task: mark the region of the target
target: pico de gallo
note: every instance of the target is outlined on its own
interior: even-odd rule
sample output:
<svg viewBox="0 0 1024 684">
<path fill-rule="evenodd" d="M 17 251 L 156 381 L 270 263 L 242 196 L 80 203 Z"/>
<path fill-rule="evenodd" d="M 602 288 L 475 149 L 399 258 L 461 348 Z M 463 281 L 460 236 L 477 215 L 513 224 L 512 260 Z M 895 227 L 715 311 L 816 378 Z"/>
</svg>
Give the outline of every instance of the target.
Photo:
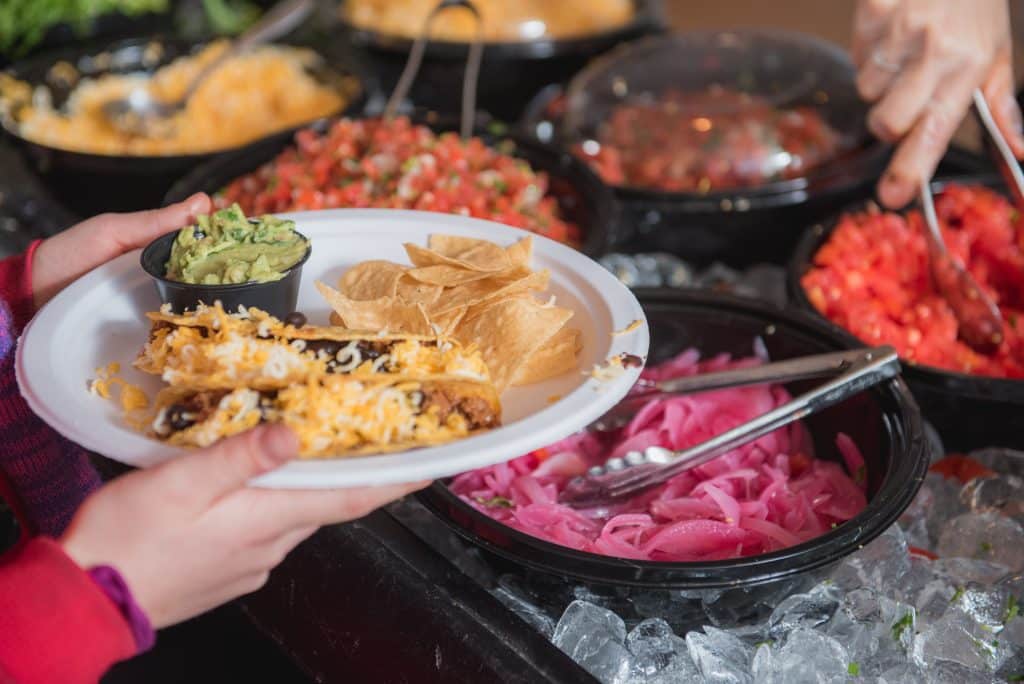
<svg viewBox="0 0 1024 684">
<path fill-rule="evenodd" d="M 608 184 L 678 192 L 707 192 L 717 189 L 758 186 L 767 182 L 798 177 L 835 156 L 844 144 L 842 138 L 813 107 L 777 108 L 764 98 L 722 88 L 714 88 L 703 92 L 667 91 L 655 98 L 629 101 L 615 107 L 606 121 L 601 124 L 594 139 L 576 145 L 576 153 L 588 162 Z"/>
<path fill-rule="evenodd" d="M 1018 212 L 1001 195 L 982 187 L 951 186 L 936 198 L 936 210 L 947 246 L 999 306 L 1004 320 L 1004 340 L 994 355 L 980 355 L 957 338 L 958 325 L 953 312 L 931 283 L 923 219 L 918 212 L 900 214 L 869 211 L 844 215 L 828 240 L 814 256 L 812 268 L 802 277 L 804 291 L 818 311 L 869 344 L 891 343 L 906 361 L 969 374 L 1024 379 L 1024 225 Z"/>
<path fill-rule="evenodd" d="M 405 118 L 392 119 L 338 120 L 323 134 L 309 128 L 296 133 L 295 142 L 270 162 L 251 173 L 234 180 L 215 197 L 216 206 L 225 207 L 237 203 L 247 215 L 260 215 L 287 211 L 332 208 L 386 208 L 423 210 L 464 215 L 491 220 L 524 229 L 576 246 L 582 241 L 579 227 L 561 217 L 557 198 L 550 194 L 547 174 L 533 170 L 525 161 L 488 146 L 477 136 L 464 141 L 454 133 L 438 134 Z"/>
</svg>

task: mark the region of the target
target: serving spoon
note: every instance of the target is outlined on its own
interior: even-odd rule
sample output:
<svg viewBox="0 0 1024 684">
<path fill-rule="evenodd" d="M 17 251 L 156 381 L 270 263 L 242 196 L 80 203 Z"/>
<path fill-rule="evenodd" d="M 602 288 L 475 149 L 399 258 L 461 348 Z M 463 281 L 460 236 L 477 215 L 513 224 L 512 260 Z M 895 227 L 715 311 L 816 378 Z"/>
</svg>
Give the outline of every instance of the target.
<svg viewBox="0 0 1024 684">
<path fill-rule="evenodd" d="M 926 226 L 925 235 L 928 245 L 928 258 L 931 277 L 939 293 L 950 306 L 958 323 L 958 335 L 969 347 L 982 354 L 990 354 L 997 350 L 1003 340 L 1002 318 L 998 308 L 963 265 L 950 254 L 944 242 L 937 219 L 929 181 L 925 180 L 921 184 L 920 197 Z"/>
<path fill-rule="evenodd" d="M 229 59 L 254 46 L 271 41 L 290 32 L 303 22 L 314 7 L 314 0 L 285 0 L 272 7 L 263 17 L 233 42 L 223 53 L 200 70 L 193 78 L 180 97 L 172 101 L 162 101 L 153 98 L 146 87 L 135 88 L 125 98 L 108 101 L 102 107 L 104 114 L 113 126 L 124 133 L 137 136 L 166 136 L 172 128 L 171 122 L 174 116 L 184 110 L 189 100 L 197 91 L 203 82 Z"/>
</svg>

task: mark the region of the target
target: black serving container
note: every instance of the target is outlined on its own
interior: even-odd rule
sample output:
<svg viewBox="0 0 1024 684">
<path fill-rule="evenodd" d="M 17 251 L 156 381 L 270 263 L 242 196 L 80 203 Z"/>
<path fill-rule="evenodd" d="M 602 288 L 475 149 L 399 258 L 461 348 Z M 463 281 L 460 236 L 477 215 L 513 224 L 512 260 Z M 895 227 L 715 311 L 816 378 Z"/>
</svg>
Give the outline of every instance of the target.
<svg viewBox="0 0 1024 684">
<path fill-rule="evenodd" d="M 596 56 L 606 52 L 620 43 L 667 30 L 660 0 L 635 0 L 635 19 L 630 23 L 615 29 L 585 37 L 566 39 L 545 38 L 531 41 L 485 43 L 477 93 L 477 106 L 501 120 L 514 121 L 519 118 L 528 102 L 545 86 L 555 83 L 564 83 Z M 415 105 L 445 114 L 458 114 L 469 43 L 433 41 L 427 44 L 423 62 L 409 96 Z M 353 46 L 361 52 L 380 80 L 385 92 L 391 92 L 403 70 L 413 43 L 410 39 L 358 28 L 342 21 L 343 26 Z"/>
<path fill-rule="evenodd" d="M 785 263 L 805 226 L 825 216 L 833 207 L 870 193 L 890 155 L 890 149 L 870 136 L 865 125 L 867 108 L 856 93 L 853 65 L 839 47 L 807 35 L 773 30 L 742 29 L 726 31 L 704 31 L 649 38 L 624 45 L 596 60 L 572 79 L 564 94 L 552 89 L 531 104 L 521 125 L 532 135 L 573 147 L 593 137 L 618 103 L 651 97 L 670 89 L 693 93 L 719 86 L 762 97 L 782 108 L 812 106 L 845 139 L 842 151 L 834 158 L 811 169 L 799 177 L 739 188 L 713 188 L 706 192 L 674 192 L 622 185 L 614 189 L 622 207 L 620 231 L 628 251 L 669 251 L 701 267 L 719 259 L 739 268 L 759 262 Z"/>
<path fill-rule="evenodd" d="M 19 135 L 16 122 L 0 117 L 5 132 L 21 151 L 27 163 L 63 206 L 82 217 L 109 211 L 134 211 L 157 206 L 173 183 L 195 167 L 223 152 L 158 156 L 104 155 L 66 150 L 31 141 Z M 74 86 L 53 77 L 52 66 L 65 60 L 75 67 L 82 77 L 97 77 L 111 73 L 152 72 L 179 57 L 191 54 L 205 44 L 168 38 L 151 37 L 126 40 L 100 49 L 84 51 L 79 47 L 40 55 L 12 65 L 7 71 L 17 79 L 50 88 L 55 106 L 61 106 Z M 343 93 L 347 104 L 344 111 L 359 111 L 364 103 L 364 85 L 360 77 L 325 63 L 316 68 L 312 75 Z"/>
<path fill-rule="evenodd" d="M 904 376 L 926 419 L 936 427 L 947 449 L 965 451 L 985 446 L 1024 448 L 1024 381 L 971 375 L 925 366 L 904 363 Z M 816 317 L 850 344 L 858 343 L 853 335 L 820 315 L 811 303 L 801 285 L 801 279 L 810 267 L 814 256 L 829 238 L 842 214 L 865 209 L 863 202 L 848 207 L 824 222 L 813 226 L 807 231 L 793 255 L 788 268 L 788 287 L 792 305 Z M 953 182 L 961 184 L 980 184 L 997 188 L 1002 183 L 990 175 L 940 180 L 932 184 L 933 193 L 940 193 L 945 186 Z"/>
<path fill-rule="evenodd" d="M 596 259 L 617 245 L 618 205 L 611 190 L 582 162 L 570 154 L 554 146 L 513 134 L 496 134 L 484 128 L 475 132 L 489 144 L 510 143 L 512 147 L 506 152 L 526 160 L 536 170 L 545 172 L 549 179 L 549 192 L 557 198 L 563 215 L 581 228 L 583 235 L 581 251 Z M 245 148 L 223 154 L 197 168 L 173 186 L 164 199 L 167 204 L 180 201 L 197 192 L 215 193 L 237 178 L 272 160 L 294 140 L 291 132 L 277 135 Z M 455 129 L 448 120 L 440 122 L 433 116 L 421 120 L 438 131 Z M 323 133 L 331 124 L 331 119 L 313 123 L 313 129 Z"/>
<path fill-rule="evenodd" d="M 912 501 L 926 474 L 929 460 L 919 411 L 905 383 L 897 378 L 806 420 L 819 458 L 842 462 L 833 439 L 839 431 L 853 436 L 865 457 L 868 476 L 868 507 L 852 520 L 809 542 L 765 555 L 734 560 L 694 563 L 669 563 L 628 560 L 575 551 L 513 530 L 477 511 L 450 492 L 445 483 L 436 483 L 418 495 L 419 500 L 457 533 L 502 563 L 525 570 L 541 596 L 555 586 L 565 586 L 572 597 L 572 582 L 581 582 L 588 592 L 616 601 L 615 610 L 634 611 L 635 601 L 621 600 L 634 590 L 669 590 L 683 613 L 692 608 L 694 621 L 704 620 L 709 595 L 736 620 L 752 617 L 771 607 L 777 596 L 818 575 L 888 529 Z M 720 352 L 749 356 L 754 338 L 761 336 L 773 360 L 846 348 L 850 340 L 807 314 L 785 311 L 760 302 L 704 292 L 676 290 L 641 290 L 637 293 L 646 311 L 652 334 L 650 363 L 657 363 L 692 345 L 708 354 Z M 814 384 L 796 383 L 791 390 L 806 390 Z"/>
<path fill-rule="evenodd" d="M 308 248 L 304 257 L 284 273 L 284 277 L 276 281 L 221 285 L 189 284 L 166 279 L 166 268 L 177 233 L 173 232 L 156 239 L 143 250 L 140 259 L 143 270 L 152 277 L 162 303 L 169 303 L 174 313 L 182 313 L 188 310 L 194 310 L 199 303 L 211 305 L 218 300 L 226 311 L 236 311 L 241 306 L 258 308 L 282 320 L 296 309 L 303 266 L 312 253 L 312 246 Z"/>
</svg>

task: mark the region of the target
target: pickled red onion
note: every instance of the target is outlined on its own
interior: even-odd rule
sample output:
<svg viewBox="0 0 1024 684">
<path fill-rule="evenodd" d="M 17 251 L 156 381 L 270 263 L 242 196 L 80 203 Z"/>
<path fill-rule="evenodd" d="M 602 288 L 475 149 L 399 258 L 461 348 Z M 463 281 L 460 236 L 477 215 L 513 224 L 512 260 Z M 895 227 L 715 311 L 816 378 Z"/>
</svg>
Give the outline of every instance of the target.
<svg viewBox="0 0 1024 684">
<path fill-rule="evenodd" d="M 761 554 L 805 542 L 854 517 L 866 506 L 864 458 L 852 439 L 840 433 L 835 440 L 849 473 L 838 463 L 814 459 L 807 430 L 799 423 L 783 428 L 675 478 L 657 488 L 610 507 L 576 510 L 558 503 L 558 495 L 569 479 L 611 456 L 656 445 L 676 450 L 692 446 L 783 404 L 791 398 L 782 386 L 756 386 L 650 400 L 626 427 L 609 434 L 579 433 L 545 448 L 543 459 L 530 453 L 509 462 L 461 474 L 450 485 L 452 491 L 481 512 L 521 532 L 581 551 L 633 559 L 677 562 L 724 559 Z M 755 365 L 765 361 L 762 349 L 753 357 L 735 360 L 723 354 L 701 362 L 699 352 L 691 349 L 660 365 L 645 370 L 642 377 L 657 380 Z"/>
</svg>

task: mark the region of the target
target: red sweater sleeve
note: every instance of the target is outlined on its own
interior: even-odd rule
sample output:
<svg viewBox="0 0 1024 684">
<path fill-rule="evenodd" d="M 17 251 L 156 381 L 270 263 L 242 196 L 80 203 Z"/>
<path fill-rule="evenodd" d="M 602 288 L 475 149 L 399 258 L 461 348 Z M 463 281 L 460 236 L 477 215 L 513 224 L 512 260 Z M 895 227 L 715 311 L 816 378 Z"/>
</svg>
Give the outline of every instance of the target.
<svg viewBox="0 0 1024 684">
<path fill-rule="evenodd" d="M 86 573 L 73 562 L 53 540 L 39 537 L 24 544 L 0 559 L 0 683 L 8 681 L 26 684 L 62 682 L 68 684 L 96 682 L 109 667 L 118 661 L 133 656 L 137 650 L 134 638 L 125 620 L 114 604 Z"/>
<path fill-rule="evenodd" d="M 18 255 L 9 257 L 0 261 L 0 298 L 8 303 L 14 318 L 14 328 L 15 336 L 19 335 L 34 314 L 34 306 L 32 286 L 32 267 L 34 254 L 41 241 L 37 240 L 31 244 L 25 252 Z"/>
</svg>

